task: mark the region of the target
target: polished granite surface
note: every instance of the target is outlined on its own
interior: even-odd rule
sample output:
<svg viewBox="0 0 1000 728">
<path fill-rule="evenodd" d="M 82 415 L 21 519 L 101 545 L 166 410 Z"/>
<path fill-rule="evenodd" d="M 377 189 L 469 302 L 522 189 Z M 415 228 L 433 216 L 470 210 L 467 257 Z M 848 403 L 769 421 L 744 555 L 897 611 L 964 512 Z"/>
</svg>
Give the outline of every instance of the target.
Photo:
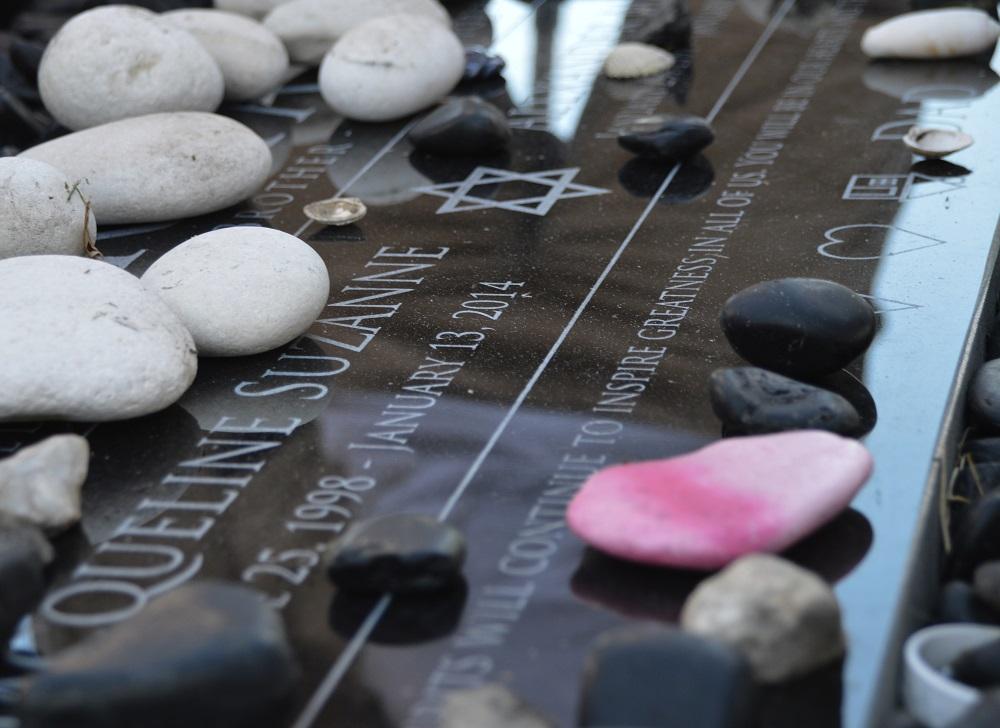
<svg viewBox="0 0 1000 728">
<path fill-rule="evenodd" d="M 139 420 L 83 428 L 95 450 L 82 527 L 59 540 L 58 580 L 32 624 L 40 651 L 50 650 L 132 613 L 146 600 L 194 577 L 240 579 L 266 592 L 283 613 L 305 673 L 288 726 L 433 728 L 442 691 L 498 679 L 564 726 L 574 725 L 581 665 L 590 642 L 603 630 L 635 619 L 671 623 L 699 575 L 628 565 L 589 551 L 565 527 L 562 508 L 583 477 L 600 465 L 686 452 L 721 436 L 707 397 L 707 375 L 716 367 L 740 364 L 717 326 L 718 310 L 727 296 L 761 279 L 806 275 L 838 281 L 869 297 L 879 313 L 879 333 L 864 359 L 827 382 L 863 407 L 875 428 L 864 439 L 876 459 L 876 474 L 846 514 L 789 554 L 837 584 L 850 643 L 842 683 L 836 668 L 767 699 L 770 726 L 870 726 L 892 698 L 898 621 L 926 618 L 907 581 L 921 525 L 934 520 L 933 458 L 992 252 L 997 216 L 1000 94 L 986 59 L 941 63 L 869 63 L 857 49 L 861 31 L 901 4 L 706 0 L 691 6 L 692 44 L 667 77 L 621 83 L 600 77 L 602 59 L 619 38 L 640 39 L 679 10 L 661 0 L 491 0 L 454 5 L 457 30 L 468 44 L 488 45 L 507 59 L 506 80 L 478 90 L 507 111 L 516 131 L 509 156 L 448 160 L 416 154 L 404 138 L 411 120 L 379 126 L 343 122 L 324 107 L 308 74 L 293 81 L 269 104 L 227 110 L 266 137 L 275 154 L 274 178 L 242 207 L 174 224 L 102 230 L 99 244 L 110 260 L 138 275 L 167 249 L 198 232 L 233 224 L 268 225 L 300 235 L 325 257 L 333 280 L 330 306 L 311 332 L 286 348 L 251 358 L 201 361 L 197 382 L 177 406 Z M 442 597 L 414 601 L 362 600 L 334 592 L 320 566 L 322 545 L 355 518 L 413 510 L 449 519 L 470 537 L 465 585 Z M 710 117 L 716 143 L 681 167 L 635 159 L 616 145 L 616 132 L 631 119 L 675 109 Z M 914 121 L 960 126 L 977 140 L 946 163 L 916 163 L 898 139 Z M 344 228 L 323 227 L 304 218 L 302 204 L 335 194 L 361 197 L 370 209 L 362 223 Z M 3 427 L 0 448 L 10 450 L 67 425 Z"/>
</svg>

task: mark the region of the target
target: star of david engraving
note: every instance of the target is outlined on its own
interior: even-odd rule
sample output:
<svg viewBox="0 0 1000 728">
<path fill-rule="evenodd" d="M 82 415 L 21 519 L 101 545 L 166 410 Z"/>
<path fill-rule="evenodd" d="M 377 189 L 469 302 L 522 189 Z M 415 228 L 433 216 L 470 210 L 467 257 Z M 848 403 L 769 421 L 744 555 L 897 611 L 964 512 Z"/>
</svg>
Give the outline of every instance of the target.
<svg viewBox="0 0 1000 728">
<path fill-rule="evenodd" d="M 580 168 L 574 168 L 522 173 L 509 170 L 479 166 L 463 181 L 414 188 L 420 193 L 446 198 L 436 214 L 445 214 L 492 208 L 502 209 L 544 217 L 559 200 L 607 194 L 610 190 L 580 184 L 572 182 Z M 476 187 L 502 184 L 516 182 L 548 188 L 543 194 L 509 199 L 493 199 L 472 194 Z"/>
</svg>

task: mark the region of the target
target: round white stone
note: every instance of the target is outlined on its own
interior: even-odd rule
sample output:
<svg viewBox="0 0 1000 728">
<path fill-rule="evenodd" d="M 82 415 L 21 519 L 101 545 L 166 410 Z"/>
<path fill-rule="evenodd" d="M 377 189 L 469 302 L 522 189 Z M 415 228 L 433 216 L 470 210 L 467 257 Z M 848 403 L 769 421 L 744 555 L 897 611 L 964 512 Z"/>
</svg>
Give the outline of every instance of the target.
<svg viewBox="0 0 1000 728">
<path fill-rule="evenodd" d="M 222 72 L 212 57 L 190 33 L 171 24 L 148 10 L 131 6 L 113 5 L 86 11 L 69 20 L 46 47 L 38 73 L 39 90 L 44 103 L 55 119 L 70 129 L 77 130 L 124 118 L 165 111 L 214 111 L 222 101 L 224 88 Z"/>
<path fill-rule="evenodd" d="M 388 15 L 407 14 L 423 16 L 450 28 L 450 17 L 447 11 L 437 0 L 293 0 L 276 8 L 265 18 L 264 23 L 284 41 L 294 62 L 317 65 L 333 45 L 350 30 L 372 19 Z M 433 53 L 434 47 L 428 42 L 427 50 Z"/>
<path fill-rule="evenodd" d="M 6 353 L 0 360 L 0 420 L 63 419 L 87 421 L 106 421 L 137 417 L 163 409 L 179 399 L 195 377 L 197 362 L 192 337 L 164 302 L 146 290 L 137 278 L 107 263 L 73 256 L 28 256 L 0 261 L 0 350 Z"/>
<path fill-rule="evenodd" d="M 139 223 L 168 220 L 198 215 L 222 209 L 244 200 L 258 190 L 270 173 L 272 158 L 267 144 L 249 128 L 227 117 L 200 112 L 175 112 L 126 119 L 67 135 L 26 150 L 21 156 L 46 162 L 62 170 L 73 180 L 82 180 L 80 188 L 91 201 L 95 214 L 102 224 Z"/>
<path fill-rule="evenodd" d="M 464 51 L 461 43 L 451 30 L 434 20 L 421 16 L 403 14 L 380 17 L 362 24 L 347 32 L 323 59 L 319 76 L 321 95 L 333 109 L 349 118 L 365 121 L 386 121 L 408 116 L 442 99 L 460 81 L 464 68 Z"/>
<path fill-rule="evenodd" d="M 223 73 L 226 98 L 233 101 L 256 99 L 275 89 L 282 81 L 289 67 L 289 58 L 281 39 L 261 24 L 244 16 L 216 10 L 200 9 L 170 11 L 161 15 L 164 19 L 191 33 L 215 59 Z"/>
<path fill-rule="evenodd" d="M 92 243 L 96 238 L 96 223 L 94 214 L 87 207 L 82 194 L 68 177 L 50 164 L 26 158 L 0 157 L 0 259 L 19 256 L 47 254 L 80 255 L 84 254 L 88 240 Z"/>
<path fill-rule="evenodd" d="M 328 300 L 330 283 L 325 262 L 309 245 L 288 233 L 261 227 L 239 226 L 217 230 L 194 237 L 169 251 L 154 263 L 142 277 L 143 284 L 161 297 L 177 314 L 193 336 L 198 353 L 203 356 L 240 356 L 260 353 L 288 343 L 307 330 L 321 313 Z"/>
<path fill-rule="evenodd" d="M 275 8 L 290 1 L 291 0 L 214 0 L 214 5 L 217 9 L 247 16 L 258 19 L 262 18 Z"/>
<path fill-rule="evenodd" d="M 967 8 L 944 8 L 906 13 L 869 28 L 862 37 L 861 46 L 863 53 L 873 58 L 931 59 L 960 57 L 977 54 L 992 48 L 1000 35 L 1000 24 L 982 10 Z"/>
</svg>

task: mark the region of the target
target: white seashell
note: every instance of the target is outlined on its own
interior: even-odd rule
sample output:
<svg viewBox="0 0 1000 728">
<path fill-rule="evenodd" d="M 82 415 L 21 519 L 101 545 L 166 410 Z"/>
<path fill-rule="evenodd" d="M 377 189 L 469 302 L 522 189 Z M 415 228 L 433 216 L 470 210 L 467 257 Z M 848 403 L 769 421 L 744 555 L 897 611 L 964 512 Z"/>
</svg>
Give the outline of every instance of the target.
<svg viewBox="0 0 1000 728">
<path fill-rule="evenodd" d="M 947 8 L 906 13 L 868 29 L 862 38 L 861 49 L 868 56 L 874 58 L 931 59 L 960 57 L 977 54 L 992 48 L 1000 35 L 1000 25 L 984 11 L 968 8 Z"/>
<path fill-rule="evenodd" d="M 910 128 L 902 140 L 907 147 L 915 153 L 924 157 L 934 159 L 941 158 L 970 147 L 974 142 L 973 138 L 964 132 L 948 129 L 915 126 Z"/>
<path fill-rule="evenodd" d="M 674 65 L 675 59 L 672 54 L 656 46 L 634 42 L 628 42 L 617 45 L 608 55 L 604 64 L 604 72 L 609 78 L 618 79 L 638 78 L 653 75 L 669 69 Z"/>
<path fill-rule="evenodd" d="M 315 221 L 329 225 L 341 226 L 360 221 L 367 214 L 367 209 L 363 201 L 357 198 L 339 198 L 335 197 L 310 203 L 304 206 L 303 210 L 307 217 Z"/>
</svg>

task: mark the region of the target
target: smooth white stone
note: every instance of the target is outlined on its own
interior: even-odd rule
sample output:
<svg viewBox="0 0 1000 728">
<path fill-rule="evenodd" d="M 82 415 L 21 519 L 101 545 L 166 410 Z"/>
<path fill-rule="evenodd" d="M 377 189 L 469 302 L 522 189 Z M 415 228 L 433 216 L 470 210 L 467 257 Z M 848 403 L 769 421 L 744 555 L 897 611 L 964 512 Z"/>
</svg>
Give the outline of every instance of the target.
<svg viewBox="0 0 1000 728">
<path fill-rule="evenodd" d="M 88 472 L 90 449 L 86 439 L 76 434 L 64 434 L 50 437 L 15 454 L 0 462 L 0 513 L 24 520 L 50 533 L 62 531 L 78 522 L 81 517 L 81 491 Z"/>
<path fill-rule="evenodd" d="M 28 256 L 0 261 L 0 352 L 8 353 L 0 361 L 0 421 L 62 419 L 89 421 L 109 421 L 141 416 L 163 409 L 177 400 L 193 381 L 197 366 L 193 339 L 164 301 L 147 291 L 136 277 L 110 264 L 73 256 Z"/>
<path fill-rule="evenodd" d="M 913 126 L 907 132 L 902 139 L 905 146 L 915 153 L 929 159 L 939 159 L 970 147 L 975 142 L 971 136 L 963 132 L 953 129 Z"/>
<path fill-rule="evenodd" d="M 240 356 L 264 352 L 287 343 L 306 331 L 320 315 L 328 301 L 330 284 L 325 262 L 309 245 L 288 233 L 261 227 L 239 226 L 217 230 L 194 237 L 166 253 L 151 266 L 142 277 L 142 282 L 151 291 L 162 297 L 190 331 L 200 356 Z"/>
<path fill-rule="evenodd" d="M 403 14 L 380 17 L 357 26 L 343 36 L 324 58 L 320 69 L 319 83 L 322 96 L 333 109 L 349 118 L 364 121 L 388 121 L 409 115 L 429 106 L 443 98 L 460 81 L 464 68 L 464 51 L 461 43 L 451 30 L 438 22 L 421 16 Z"/>
<path fill-rule="evenodd" d="M 223 100 L 224 86 L 222 72 L 212 57 L 191 34 L 165 21 L 150 11 L 133 6 L 113 5 L 95 8 L 73 17 L 59 30 L 45 50 L 38 73 L 39 90 L 44 103 L 55 119 L 70 129 L 78 130 L 125 118 L 166 111 L 214 111 Z"/>
<path fill-rule="evenodd" d="M 26 150 L 21 156 L 47 162 L 81 183 L 81 190 L 91 201 L 95 214 L 102 224 L 145 223 L 195 216 L 225 208 L 244 200 L 258 190 L 269 175 L 272 162 L 271 152 L 264 141 L 247 127 L 227 117 L 199 112 L 175 112 L 127 119 L 67 135 Z"/>
<path fill-rule="evenodd" d="M 933 59 L 959 57 L 973 55 L 992 48 L 1000 35 L 1000 25 L 986 13 L 981 10 L 968 8 L 946 8 L 905 13 L 868 29 L 862 37 L 861 46 L 863 53 L 873 58 Z"/>
<path fill-rule="evenodd" d="M 656 46 L 634 42 L 628 42 L 617 45 L 608 55 L 604 64 L 604 72 L 611 79 L 627 79 L 638 78 L 653 75 L 670 69 L 675 63 L 675 57 L 670 53 Z"/>
<path fill-rule="evenodd" d="M 83 255 L 96 238 L 96 220 L 74 182 L 59 170 L 47 163 L 26 158 L 4 157 L 0 159 L 0 259 L 19 256 L 46 254 Z"/>
<path fill-rule="evenodd" d="M 334 44 L 351 29 L 377 17 L 401 14 L 419 15 L 432 19 L 449 28 L 451 23 L 449 14 L 437 0 L 293 0 L 274 9 L 264 20 L 264 24 L 284 41 L 294 62 L 317 65 Z M 428 43 L 427 50 L 434 51 L 433 46 Z"/>
<path fill-rule="evenodd" d="M 222 11 L 202 9 L 175 10 L 162 14 L 163 18 L 193 34 L 215 60 L 222 71 L 225 83 L 225 95 L 228 100 L 237 101 L 256 99 L 275 89 L 282 81 L 289 67 L 289 58 L 281 39 L 261 24 L 244 16 Z"/>
<path fill-rule="evenodd" d="M 767 683 L 781 682 L 812 671 L 842 655 L 845 648 L 839 605 L 831 588 L 815 574 L 779 557 L 766 554 L 752 554 L 739 559 L 717 574 L 702 581 L 689 597 L 682 610 L 680 622 L 686 631 L 719 640 L 743 652 L 750 663 L 758 680 Z"/>
<path fill-rule="evenodd" d="M 214 5 L 217 9 L 247 16 L 257 19 L 261 19 L 265 16 L 272 10 L 280 5 L 290 2 L 292 0 L 214 0 Z"/>
</svg>

